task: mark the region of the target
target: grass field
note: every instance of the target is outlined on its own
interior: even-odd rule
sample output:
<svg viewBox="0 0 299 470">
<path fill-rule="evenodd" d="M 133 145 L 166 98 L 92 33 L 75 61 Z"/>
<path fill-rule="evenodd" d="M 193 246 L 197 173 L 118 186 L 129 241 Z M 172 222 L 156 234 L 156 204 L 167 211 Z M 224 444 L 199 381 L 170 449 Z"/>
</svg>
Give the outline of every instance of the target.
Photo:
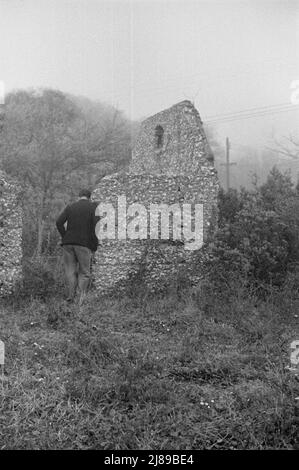
<svg viewBox="0 0 299 470">
<path fill-rule="evenodd" d="M 265 301 L 258 301 L 244 292 L 237 292 L 226 299 L 198 289 L 177 294 L 172 292 L 162 296 L 139 295 L 120 298 L 96 298 L 92 293 L 82 307 L 66 305 L 59 293 L 42 299 L 25 297 L 3 303 L 0 309 L 1 338 L 6 344 L 5 384 L 0 396 L 0 449 L 145 449 L 149 450 L 176 449 L 296 449 L 296 434 L 298 423 L 294 408 L 295 398 L 298 394 L 298 380 L 286 368 L 289 364 L 290 342 L 298 337 L 297 320 L 299 302 L 283 292 L 277 292 Z"/>
</svg>

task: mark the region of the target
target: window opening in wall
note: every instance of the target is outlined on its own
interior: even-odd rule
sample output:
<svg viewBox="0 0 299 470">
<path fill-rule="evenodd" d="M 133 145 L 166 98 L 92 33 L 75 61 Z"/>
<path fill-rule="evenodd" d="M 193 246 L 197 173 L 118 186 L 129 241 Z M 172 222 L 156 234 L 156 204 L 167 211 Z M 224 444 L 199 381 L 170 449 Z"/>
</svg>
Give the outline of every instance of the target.
<svg viewBox="0 0 299 470">
<path fill-rule="evenodd" d="M 164 130 L 162 126 L 158 125 L 155 129 L 155 136 L 156 148 L 160 148 L 163 147 L 163 142 Z"/>
</svg>

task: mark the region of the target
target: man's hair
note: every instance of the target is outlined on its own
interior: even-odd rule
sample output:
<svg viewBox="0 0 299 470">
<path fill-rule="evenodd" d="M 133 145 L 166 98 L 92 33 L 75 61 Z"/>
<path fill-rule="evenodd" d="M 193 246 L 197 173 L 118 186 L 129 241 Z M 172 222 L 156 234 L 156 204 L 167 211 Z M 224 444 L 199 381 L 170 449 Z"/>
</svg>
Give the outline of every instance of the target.
<svg viewBox="0 0 299 470">
<path fill-rule="evenodd" d="M 90 199 L 91 195 L 91 192 L 87 189 L 82 189 L 81 191 L 80 189 L 79 196 L 80 197 L 85 197 L 89 199 Z"/>
</svg>

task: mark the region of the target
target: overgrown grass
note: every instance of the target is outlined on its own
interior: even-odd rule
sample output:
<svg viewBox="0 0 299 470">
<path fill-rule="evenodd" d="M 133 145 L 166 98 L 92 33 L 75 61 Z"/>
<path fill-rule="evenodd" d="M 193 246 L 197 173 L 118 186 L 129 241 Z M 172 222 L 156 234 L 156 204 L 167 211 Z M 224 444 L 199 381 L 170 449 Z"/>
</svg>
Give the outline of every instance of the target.
<svg viewBox="0 0 299 470">
<path fill-rule="evenodd" d="M 36 298 L 29 295 L 4 303 L 0 309 L 1 338 L 6 344 L 6 357 L 4 389 L 0 396 L 0 449 L 141 449 L 156 450 L 169 449 L 294 449 L 296 445 L 296 427 L 299 423 L 294 410 L 295 398 L 298 394 L 298 380 L 286 368 L 289 363 L 289 347 L 291 340 L 299 338 L 296 321 L 299 304 L 295 291 L 274 291 L 262 301 L 240 286 L 223 295 L 213 292 L 207 285 L 195 289 L 162 296 L 137 295 L 132 298 L 97 298 L 92 292 L 82 307 L 67 305 L 57 293 Z"/>
</svg>

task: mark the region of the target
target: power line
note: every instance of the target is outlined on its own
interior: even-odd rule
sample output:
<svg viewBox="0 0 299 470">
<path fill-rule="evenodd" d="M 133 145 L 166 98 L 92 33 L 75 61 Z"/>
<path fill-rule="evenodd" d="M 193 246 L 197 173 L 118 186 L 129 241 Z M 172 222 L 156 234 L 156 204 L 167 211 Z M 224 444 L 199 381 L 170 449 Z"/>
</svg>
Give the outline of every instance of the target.
<svg viewBox="0 0 299 470">
<path fill-rule="evenodd" d="M 264 112 L 248 114 L 249 115 L 243 115 L 232 117 L 228 119 L 221 119 L 208 121 L 204 121 L 208 124 L 226 123 L 244 119 L 244 120 L 256 117 L 271 116 L 271 115 L 283 113 L 293 111 L 297 111 L 299 110 L 292 107 L 288 108 L 279 110 Z"/>
<path fill-rule="evenodd" d="M 241 113 L 248 113 L 252 111 L 257 111 L 270 108 L 273 108 L 285 106 L 288 106 L 292 103 L 288 102 L 283 102 L 285 103 L 279 103 L 271 105 L 260 106 L 251 108 L 246 108 L 246 109 L 233 112 L 218 114 L 211 115 L 206 117 L 206 119 L 213 120 L 219 117 L 221 118 L 226 117 L 237 115 Z"/>
<path fill-rule="evenodd" d="M 247 119 L 254 117 L 258 117 L 267 116 L 274 114 L 276 114 L 293 111 L 299 111 L 298 107 L 294 105 L 290 105 L 277 109 L 266 109 L 259 111 L 261 112 L 256 112 L 244 114 L 233 114 L 230 116 L 221 118 L 220 116 L 216 119 L 210 119 L 204 120 L 205 123 L 210 124 L 214 124 L 226 122 L 231 122 L 236 120 Z"/>
</svg>

